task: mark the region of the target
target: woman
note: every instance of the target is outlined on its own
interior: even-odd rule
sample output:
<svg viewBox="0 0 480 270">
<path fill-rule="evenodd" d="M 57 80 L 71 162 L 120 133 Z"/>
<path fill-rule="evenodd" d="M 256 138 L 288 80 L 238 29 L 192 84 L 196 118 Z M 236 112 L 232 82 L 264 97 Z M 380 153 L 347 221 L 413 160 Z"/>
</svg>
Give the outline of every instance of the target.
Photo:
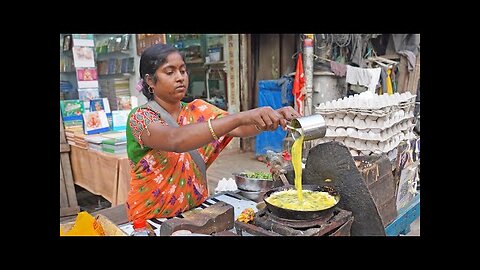
<svg viewBox="0 0 480 270">
<path fill-rule="evenodd" d="M 165 44 L 156 44 L 144 51 L 141 57 L 139 70 L 142 81 L 142 93 L 150 100 L 147 104 L 133 109 L 129 114 L 127 129 L 127 150 L 131 168 L 131 185 L 126 204 L 128 218 L 132 221 L 138 218 L 147 219 L 165 217 L 172 217 L 200 205 L 208 196 L 207 182 L 205 170 L 216 158 L 224 147 L 235 137 L 244 137 L 253 136 L 265 130 L 274 131 L 280 124 L 285 130 L 287 121 L 300 116 L 291 106 L 274 110 L 270 107 L 258 108 L 230 115 L 226 112 L 200 99 L 187 103 L 181 102 L 188 88 L 189 80 L 184 59 L 176 48 Z"/>
</svg>

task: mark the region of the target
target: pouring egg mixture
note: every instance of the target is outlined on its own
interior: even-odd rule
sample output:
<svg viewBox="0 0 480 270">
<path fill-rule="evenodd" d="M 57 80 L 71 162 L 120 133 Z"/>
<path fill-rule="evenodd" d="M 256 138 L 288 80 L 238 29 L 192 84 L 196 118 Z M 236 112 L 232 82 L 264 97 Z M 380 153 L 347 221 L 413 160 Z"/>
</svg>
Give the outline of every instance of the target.
<svg viewBox="0 0 480 270">
<path fill-rule="evenodd" d="M 292 156 L 292 163 L 294 168 L 295 176 L 294 182 L 296 191 L 294 190 L 288 190 L 276 192 L 269 196 L 266 200 L 268 203 L 281 208 L 293 210 L 308 211 L 316 211 L 326 209 L 331 207 L 337 203 L 336 199 L 327 192 L 315 191 L 308 190 L 302 191 L 302 153 L 304 137 L 303 135 L 296 139 L 292 146 L 291 154 Z"/>
</svg>

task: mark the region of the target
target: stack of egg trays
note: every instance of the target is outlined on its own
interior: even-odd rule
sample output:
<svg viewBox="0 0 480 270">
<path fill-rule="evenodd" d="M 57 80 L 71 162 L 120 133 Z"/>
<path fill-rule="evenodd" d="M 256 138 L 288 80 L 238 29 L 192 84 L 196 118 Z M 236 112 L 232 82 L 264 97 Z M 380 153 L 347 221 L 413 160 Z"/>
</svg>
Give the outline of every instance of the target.
<svg viewBox="0 0 480 270">
<path fill-rule="evenodd" d="M 386 153 L 393 150 L 399 145 L 401 141 L 414 138 L 413 128 L 415 127 L 415 118 L 413 113 L 415 104 L 415 98 L 413 97 L 396 105 L 386 106 L 379 109 L 345 108 L 317 110 L 315 112 L 321 114 L 325 119 L 327 129 L 325 137 L 320 139 L 316 140 L 315 144 L 331 141 L 337 141 L 342 143 L 349 147 L 352 156 Z"/>
</svg>

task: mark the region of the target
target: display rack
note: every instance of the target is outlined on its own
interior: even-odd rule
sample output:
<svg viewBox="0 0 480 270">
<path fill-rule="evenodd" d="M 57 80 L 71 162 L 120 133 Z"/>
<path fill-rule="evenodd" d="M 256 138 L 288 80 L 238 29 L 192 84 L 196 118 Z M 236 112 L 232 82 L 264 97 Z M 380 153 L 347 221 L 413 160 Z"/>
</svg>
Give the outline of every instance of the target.
<svg viewBox="0 0 480 270">
<path fill-rule="evenodd" d="M 77 89 L 78 89 L 76 77 L 76 71 L 74 65 L 72 49 L 73 45 L 72 38 L 72 34 L 61 34 L 60 37 L 60 100 L 71 99 L 78 99 L 78 94 Z"/>
<path fill-rule="evenodd" d="M 136 51 L 138 56 L 142 56 L 141 55 L 145 49 L 153 45 L 154 44 L 162 43 L 166 43 L 166 39 L 165 34 L 137 34 L 135 35 L 136 45 Z"/>
<path fill-rule="evenodd" d="M 96 48 L 96 61 L 98 69 L 100 89 L 101 96 L 108 98 L 112 110 L 118 110 L 118 105 L 117 104 L 120 97 L 131 96 L 134 91 L 135 79 L 135 42 L 132 34 L 95 34 Z"/>
</svg>

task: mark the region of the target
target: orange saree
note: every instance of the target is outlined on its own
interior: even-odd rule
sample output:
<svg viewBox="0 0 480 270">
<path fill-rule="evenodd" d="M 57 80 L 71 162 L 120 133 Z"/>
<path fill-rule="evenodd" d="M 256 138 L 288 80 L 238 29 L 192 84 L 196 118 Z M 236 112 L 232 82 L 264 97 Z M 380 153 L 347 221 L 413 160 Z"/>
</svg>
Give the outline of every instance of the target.
<svg viewBox="0 0 480 270">
<path fill-rule="evenodd" d="M 141 138 L 142 131 L 152 122 L 160 122 L 164 125 L 169 125 L 161 119 L 158 113 L 149 108 L 138 108 L 132 110 L 129 116 L 129 122 L 127 126 L 127 151 L 131 167 L 131 176 L 130 189 L 126 203 L 127 214 L 130 221 L 139 218 L 149 219 L 153 218 L 172 217 L 200 205 L 208 196 L 207 181 L 188 152 L 182 153 L 168 152 L 156 150 L 143 145 Z M 182 103 L 182 110 L 177 120 L 179 126 L 201 122 L 205 122 L 209 119 L 221 118 L 229 113 L 201 100 L 197 99 L 189 103 Z M 213 141 L 197 150 L 208 168 L 227 144 L 231 141 L 233 137 L 221 136 L 218 141 Z"/>
</svg>

